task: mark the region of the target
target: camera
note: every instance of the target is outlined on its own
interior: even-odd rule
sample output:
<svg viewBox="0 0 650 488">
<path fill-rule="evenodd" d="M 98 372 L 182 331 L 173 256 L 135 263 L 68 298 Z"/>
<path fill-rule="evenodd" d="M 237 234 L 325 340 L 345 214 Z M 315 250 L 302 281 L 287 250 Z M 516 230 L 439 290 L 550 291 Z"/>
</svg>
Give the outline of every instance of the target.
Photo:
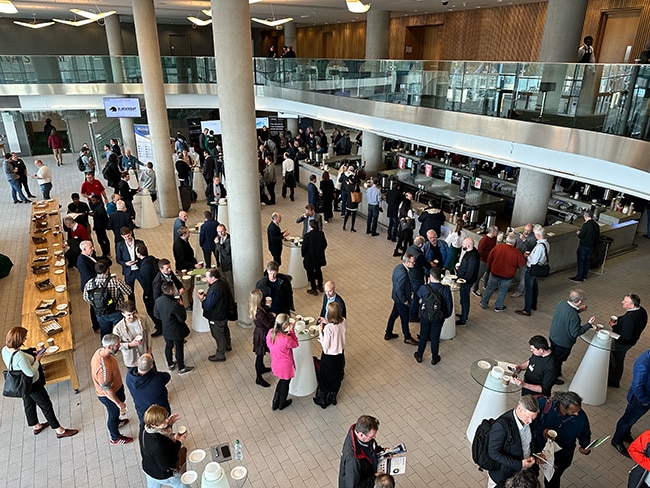
<svg viewBox="0 0 650 488">
<path fill-rule="evenodd" d="M 443 6 L 447 6 L 449 2 L 447 1 L 449 0 L 441 0 L 441 2 Z"/>
</svg>

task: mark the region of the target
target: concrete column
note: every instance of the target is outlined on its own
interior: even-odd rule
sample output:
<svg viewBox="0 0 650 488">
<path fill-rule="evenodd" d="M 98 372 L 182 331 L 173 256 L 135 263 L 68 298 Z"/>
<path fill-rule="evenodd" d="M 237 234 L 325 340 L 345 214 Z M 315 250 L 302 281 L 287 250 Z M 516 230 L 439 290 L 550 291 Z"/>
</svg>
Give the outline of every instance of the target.
<svg viewBox="0 0 650 488">
<path fill-rule="evenodd" d="M 293 22 L 289 22 L 283 25 L 284 37 L 284 45 L 293 47 L 294 53 L 296 50 L 296 24 Z M 280 46 L 279 52 L 281 53 L 282 50 Z M 295 54 L 299 57 L 298 53 Z"/>
<path fill-rule="evenodd" d="M 371 8 L 366 15 L 366 59 L 387 59 L 389 54 L 390 11 L 378 10 Z"/>
<path fill-rule="evenodd" d="M 287 126 L 287 130 L 291 131 L 292 136 L 294 137 L 297 135 L 298 131 L 298 119 L 296 118 L 288 118 L 287 120 L 286 118 Z"/>
<path fill-rule="evenodd" d="M 124 48 L 119 15 L 116 14 L 105 18 L 105 27 L 111 67 L 113 76 L 113 83 L 124 83 L 125 79 L 124 76 L 122 56 L 124 55 Z M 137 147 L 135 142 L 135 138 L 133 125 L 134 123 L 132 118 L 119 118 L 122 137 L 122 142 L 125 148 L 129 148 L 133 155 L 137 156 Z"/>
<path fill-rule="evenodd" d="M 528 169 L 521 168 L 519 173 L 516 196 L 514 204 L 511 226 L 515 227 L 523 225 L 529 222 L 534 224 L 538 223 L 544 225 L 547 212 L 548 201 L 551 194 L 553 175 L 543 173 Z"/>
<path fill-rule="evenodd" d="M 132 6 L 138 51 L 140 61 L 147 118 L 150 130 L 155 169 L 157 176 L 157 188 L 160 205 L 161 216 L 168 218 L 176 216 L 179 210 L 178 197 L 176 186 L 176 179 L 171 154 L 171 149 L 169 141 L 170 133 L 164 89 L 155 11 L 153 0 L 132 0 Z"/>
<path fill-rule="evenodd" d="M 581 43 L 581 37 L 587 8 L 588 0 L 549 0 L 539 58 L 539 62 L 560 62 L 573 63 L 577 62 L 577 53 Z"/>
<path fill-rule="evenodd" d="M 382 150 L 383 142 L 383 138 L 380 136 L 365 130 L 363 131 L 362 154 L 362 161 L 366 161 L 366 170 L 368 177 L 375 176 L 379 170 L 381 170 L 383 163 L 383 154 Z"/>
<path fill-rule="evenodd" d="M 224 159 L 226 166 L 228 197 L 228 207 L 232 248 L 234 291 L 238 301 L 238 314 L 242 323 L 250 324 L 247 312 L 248 295 L 263 272 L 262 251 L 262 241 L 260 227 L 260 205 L 256 146 L 249 141 L 256 139 L 252 60 L 249 50 L 251 34 L 249 4 L 240 0 L 211 0 L 212 9 L 229 22 L 216 22 L 212 24 L 215 51 L 218 95 L 223 142 Z M 215 48 L 228 45 L 229 49 Z"/>
</svg>

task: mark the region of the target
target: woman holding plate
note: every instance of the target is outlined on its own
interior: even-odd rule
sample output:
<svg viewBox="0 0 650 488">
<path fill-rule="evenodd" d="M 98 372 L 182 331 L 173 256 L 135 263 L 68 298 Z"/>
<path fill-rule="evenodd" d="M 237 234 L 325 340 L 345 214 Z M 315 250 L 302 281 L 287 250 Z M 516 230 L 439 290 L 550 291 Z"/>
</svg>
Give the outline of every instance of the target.
<svg viewBox="0 0 650 488">
<path fill-rule="evenodd" d="M 275 392 L 272 405 L 272 410 L 282 410 L 291 404 L 293 400 L 287 400 L 289 389 L 290 380 L 295 376 L 295 366 L 292 349 L 297 348 L 299 344 L 294 329 L 294 323 L 289 321 L 289 316 L 286 314 L 279 314 L 276 318 L 274 328 L 270 330 L 266 338 L 266 342 L 270 352 L 271 360 L 272 372 L 279 380 Z"/>
<path fill-rule="evenodd" d="M 343 375 L 344 359 L 343 352 L 345 347 L 346 321 L 343 317 L 340 305 L 336 302 L 332 302 L 327 305 L 327 323 L 320 322 L 319 327 L 319 341 L 322 347 L 322 354 L 320 362 L 319 387 L 313 401 L 324 409 L 331 404 L 337 405 L 336 397 L 340 388 Z"/>
</svg>

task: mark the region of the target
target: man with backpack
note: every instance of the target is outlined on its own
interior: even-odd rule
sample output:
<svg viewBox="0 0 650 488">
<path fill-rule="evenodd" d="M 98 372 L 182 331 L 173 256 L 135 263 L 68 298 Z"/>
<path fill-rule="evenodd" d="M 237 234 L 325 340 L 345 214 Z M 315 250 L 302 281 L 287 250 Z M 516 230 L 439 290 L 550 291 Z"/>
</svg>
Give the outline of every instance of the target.
<svg viewBox="0 0 650 488">
<path fill-rule="evenodd" d="M 418 348 L 414 355 L 417 362 L 421 364 L 423 354 L 426 347 L 427 341 L 431 340 L 431 347 L 432 357 L 431 364 L 435 365 L 439 363 L 441 359 L 439 352 L 439 345 L 441 332 L 444 321 L 453 313 L 453 300 L 449 287 L 441 284 L 441 270 L 435 267 L 430 269 L 429 274 L 429 283 L 421 286 L 417 292 L 417 296 L 422 299 L 422 305 L 420 308 L 420 333 L 419 337 Z"/>
<path fill-rule="evenodd" d="M 123 319 L 120 309 L 121 304 L 125 301 L 125 296 L 131 295 L 132 291 L 130 287 L 123 281 L 117 277 L 111 276 L 110 263 L 108 260 L 99 259 L 95 265 L 96 276 L 88 281 L 84 287 L 83 294 L 83 299 L 93 307 L 100 327 L 101 337 L 112 332 L 114 325 Z"/>
</svg>

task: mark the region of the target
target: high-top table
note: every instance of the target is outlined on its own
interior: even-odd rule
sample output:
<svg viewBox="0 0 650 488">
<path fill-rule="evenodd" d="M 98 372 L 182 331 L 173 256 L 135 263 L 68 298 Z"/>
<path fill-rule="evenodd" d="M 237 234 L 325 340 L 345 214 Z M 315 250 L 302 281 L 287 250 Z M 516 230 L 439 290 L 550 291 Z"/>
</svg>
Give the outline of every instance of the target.
<svg viewBox="0 0 650 488">
<path fill-rule="evenodd" d="M 79 383 L 74 361 L 74 337 L 70 315 L 70 307 L 65 308 L 66 315 L 56 318 L 64 331 L 48 337 L 41 329 L 41 322 L 35 311 L 41 300 L 55 299 L 56 301 L 51 310 L 52 315 L 58 313 L 57 306 L 70 303 L 67 285 L 67 268 L 64 256 L 64 234 L 61 230 L 62 226 L 58 200 L 33 202 L 32 209 L 28 255 L 28 260 L 25 280 L 22 306 L 21 325 L 28 330 L 26 341 L 27 346 L 35 346 L 40 342 L 46 342 L 51 336 L 59 350 L 45 354 L 41 361 L 45 375 L 48 384 L 69 380 L 76 393 L 79 389 Z M 48 260 L 44 263 L 49 265 L 48 272 L 41 274 L 33 274 L 32 267 L 35 258 L 48 255 Z M 41 291 L 34 284 L 38 282 L 49 279 L 54 286 L 66 285 L 66 290 L 59 292 L 54 288 Z M 43 238 L 48 241 L 36 244 L 32 237 Z M 48 249 L 46 254 L 36 254 L 36 249 Z"/>
<path fill-rule="evenodd" d="M 450 288 L 452 296 L 452 311 L 451 315 L 447 318 L 445 320 L 442 327 L 440 339 L 443 340 L 448 340 L 453 339 L 456 335 L 456 320 L 455 309 L 457 296 L 460 288 L 455 282 L 447 278 L 443 278 L 442 283 L 446 285 Z"/>
<path fill-rule="evenodd" d="M 287 274 L 291 276 L 292 280 L 291 284 L 293 289 L 299 289 L 307 287 L 308 285 L 307 275 L 302 261 L 301 248 L 302 239 L 296 237 L 294 238 L 285 238 L 282 244 L 290 249 L 289 261 Z"/>
<path fill-rule="evenodd" d="M 136 209 L 136 220 L 139 227 L 144 228 L 154 228 L 159 226 L 160 224 L 153 204 L 152 197 L 148 190 L 144 189 L 134 196 L 134 202 Z"/>
<path fill-rule="evenodd" d="M 300 346 L 292 350 L 295 364 L 295 377 L 290 381 L 289 393 L 294 396 L 300 397 L 307 396 L 315 392 L 318 386 L 317 381 L 314 364 L 311 343 L 312 340 L 318 337 L 318 333 L 310 333 L 308 330 L 309 325 L 314 325 L 314 323 L 306 324 L 307 329 L 302 333 L 296 330 L 296 335 Z"/>
<path fill-rule="evenodd" d="M 573 378 L 569 387 L 569 391 L 573 391 L 579 394 L 583 399 L 583 403 L 590 405 L 601 405 L 605 403 L 607 398 L 607 387 L 610 353 L 612 346 L 612 337 L 619 337 L 615 333 L 604 330 L 597 330 L 592 329 L 580 336 L 583 341 L 590 344 Z"/>
</svg>

